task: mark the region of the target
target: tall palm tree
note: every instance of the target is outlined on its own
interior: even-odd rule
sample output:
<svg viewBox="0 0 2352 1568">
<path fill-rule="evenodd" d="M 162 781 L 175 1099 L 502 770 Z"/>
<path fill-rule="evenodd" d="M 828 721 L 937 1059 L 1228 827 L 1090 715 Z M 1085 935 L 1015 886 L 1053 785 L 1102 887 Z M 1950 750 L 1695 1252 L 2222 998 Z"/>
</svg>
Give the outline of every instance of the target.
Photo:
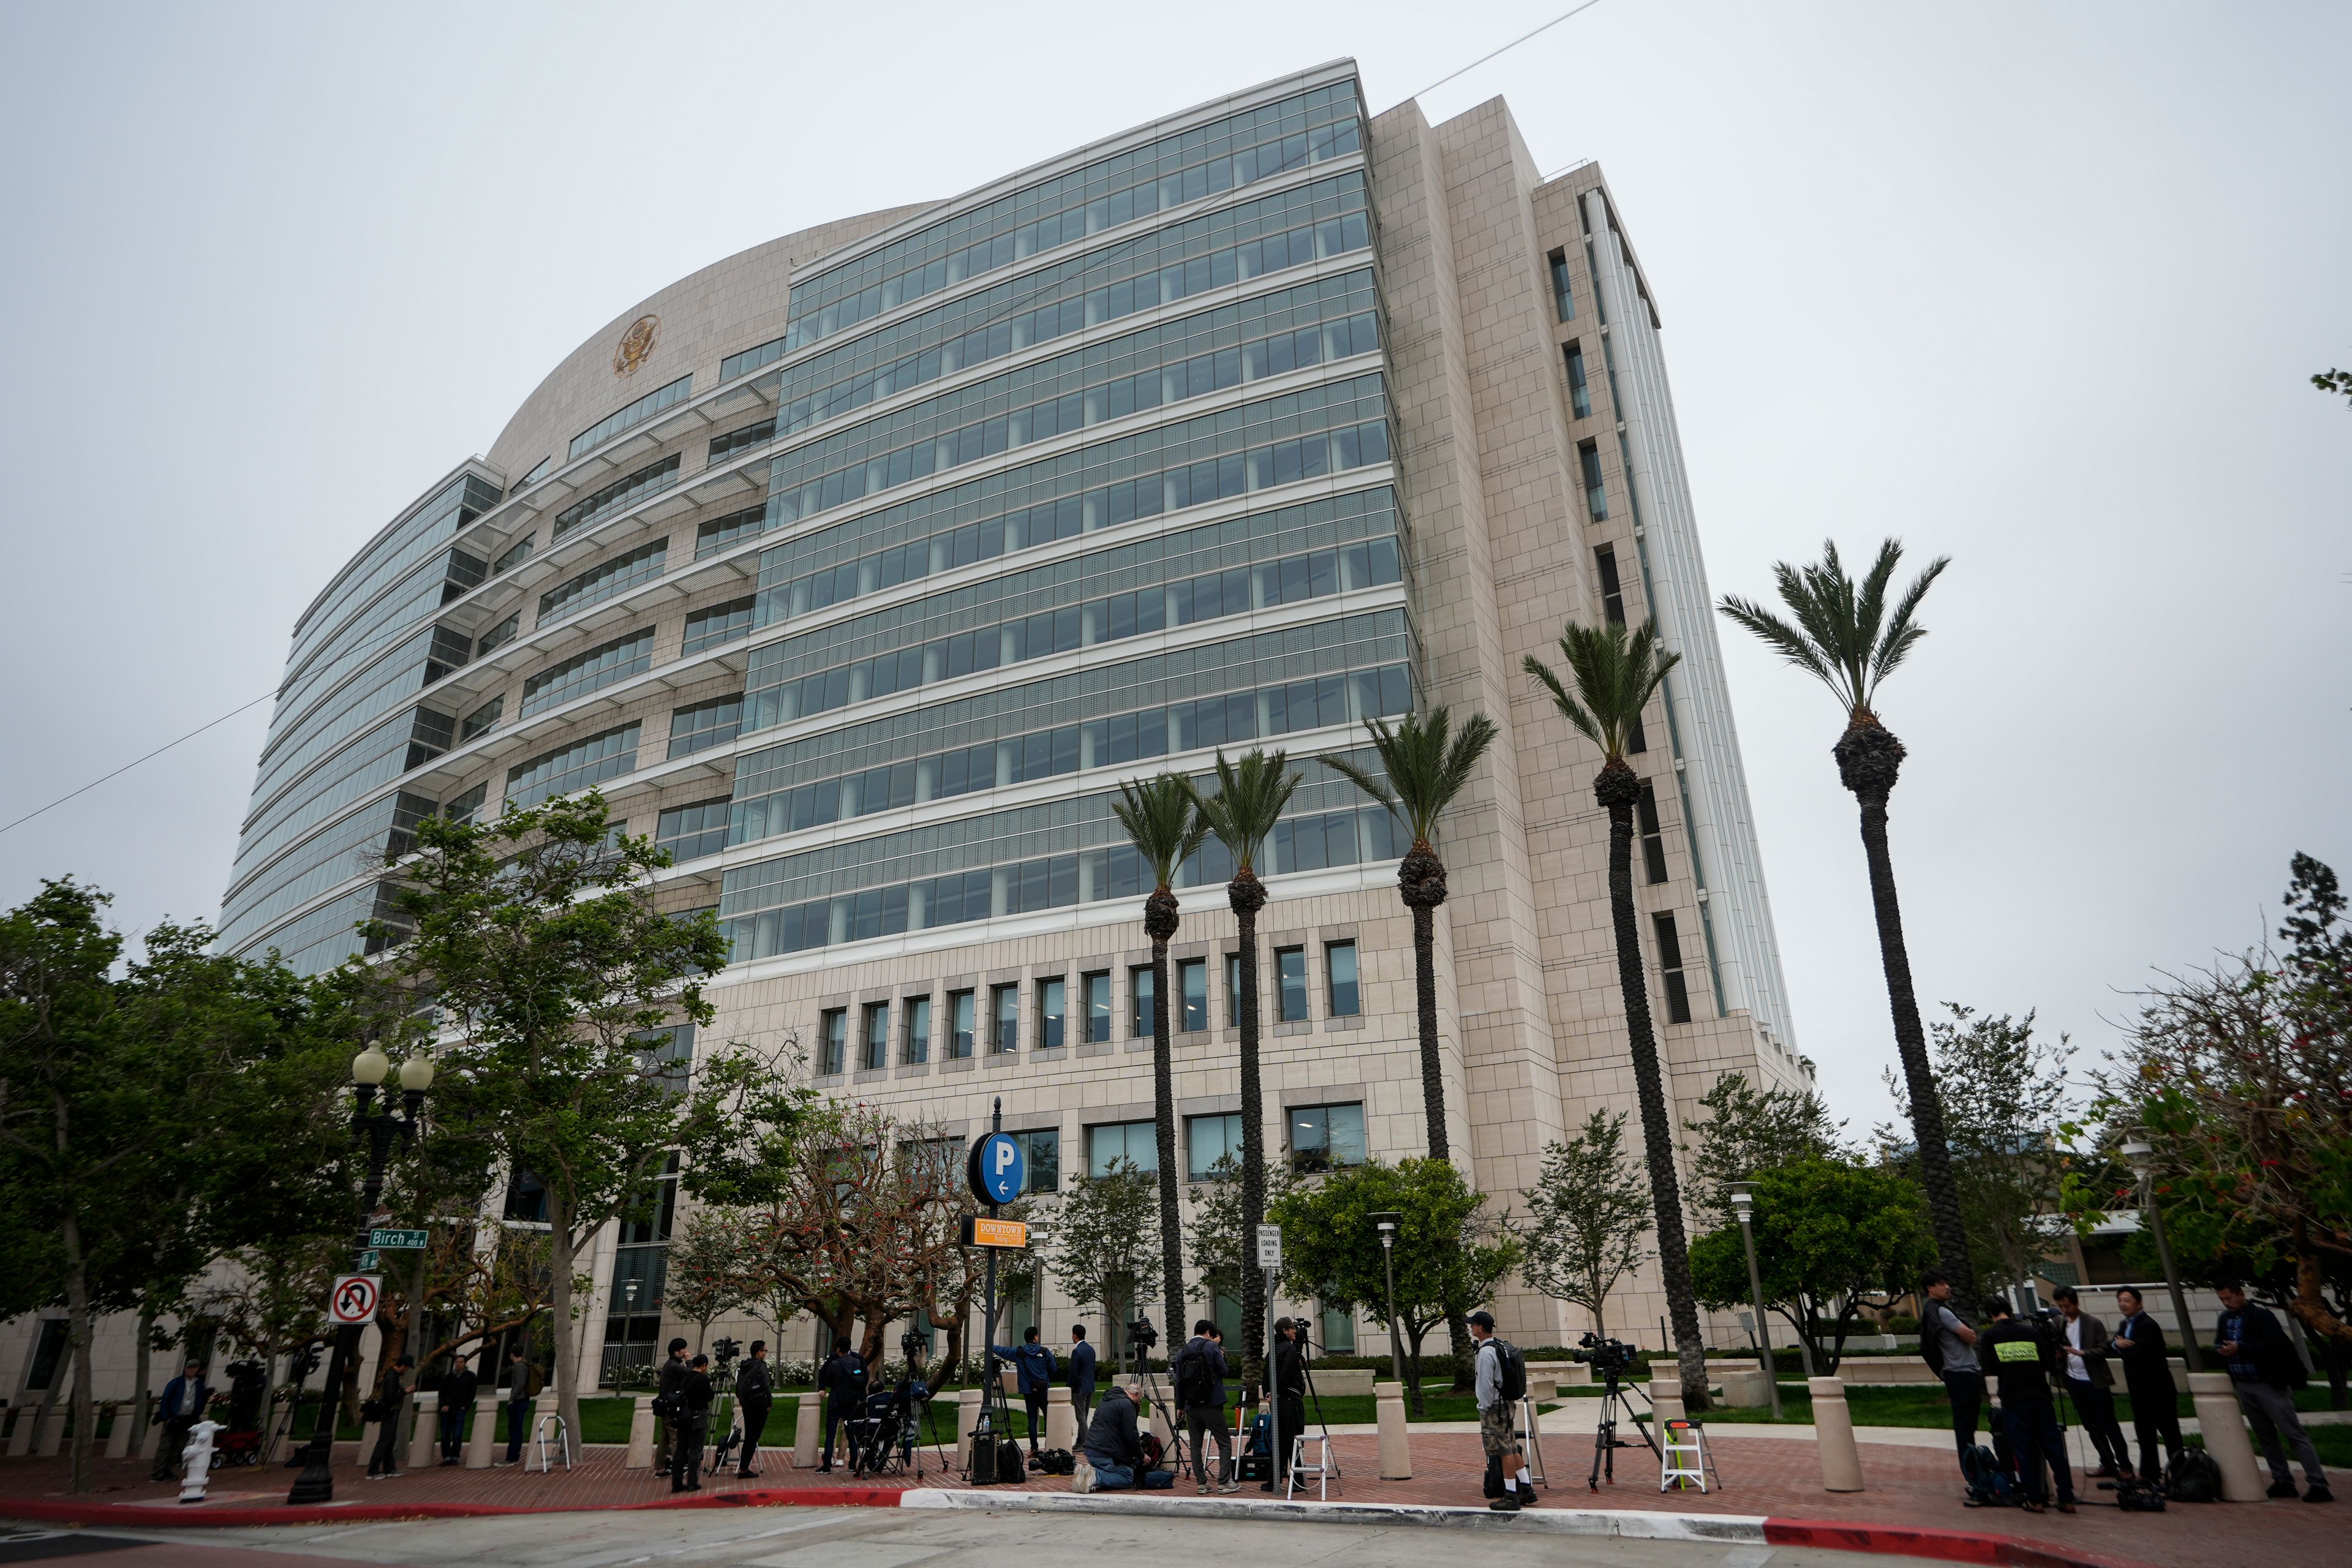
<svg viewBox="0 0 2352 1568">
<path fill-rule="evenodd" d="M 1343 755 L 1320 759 L 1404 824 L 1413 837 L 1398 871 L 1401 897 L 1412 917 L 1418 1028 L 1428 1148 L 1431 1158 L 1451 1160 L 1439 1046 L 1433 960 L 1433 911 L 1448 896 L 1446 869 L 1432 847 L 1438 818 L 1468 784 L 1477 763 L 1497 734 L 1497 726 L 1484 714 L 1471 716 L 1457 733 L 1452 732 L 1449 710 L 1439 706 L 1425 718 L 1408 712 L 1394 728 L 1377 717 L 1365 722 L 1381 765 L 1381 776 Z"/>
<path fill-rule="evenodd" d="M 1685 1402 L 1691 1409 L 1707 1405 L 1705 1354 L 1689 1265 L 1683 1209 L 1673 1156 L 1674 1144 L 1638 936 L 1631 869 L 1634 809 L 1640 796 L 1640 778 L 1624 756 L 1643 710 L 1680 657 L 1657 650 L 1654 623 L 1647 622 L 1631 635 L 1620 623 L 1595 629 L 1568 624 L 1558 645 L 1575 692 L 1538 658 L 1526 657 L 1522 667 L 1549 695 L 1568 722 L 1601 748 L 1603 763 L 1592 787 L 1610 821 L 1609 882 L 1617 961 L 1656 1224 L 1657 1250 Z"/>
<path fill-rule="evenodd" d="M 1895 1039 L 1906 1083 L 1921 1173 L 1940 1255 L 1939 1268 L 1953 1281 L 1955 1306 L 1964 1316 L 1973 1310 L 1976 1294 L 1937 1091 L 1931 1073 L 1912 979 L 1888 843 L 1886 805 L 1906 752 L 1873 709 L 1877 688 L 1927 631 L 1915 618 L 1919 604 L 1950 558 L 1937 557 L 1891 605 L 1888 593 L 1903 552 L 1899 540 L 1888 537 L 1859 585 L 1846 572 L 1834 542 L 1825 542 L 1822 562 L 1800 568 L 1780 562 L 1773 568 L 1777 590 L 1792 620 L 1736 595 L 1724 595 L 1719 609 L 1787 660 L 1827 685 L 1847 714 L 1847 726 L 1832 750 L 1844 785 L 1856 795 Z"/>
<path fill-rule="evenodd" d="M 1234 858 L 1235 869 L 1228 887 L 1229 904 L 1236 916 L 1240 984 L 1238 1000 L 1243 1135 L 1241 1231 L 1244 1238 L 1254 1236 L 1265 1214 L 1265 1159 L 1261 1084 L 1256 920 L 1268 897 L 1254 866 L 1302 777 L 1287 769 L 1287 752 L 1251 749 L 1235 765 L 1219 751 L 1215 763 L 1217 794 L 1206 797 L 1192 791 L 1200 817 Z M 1265 1354 L 1264 1286 L 1262 1271 L 1249 1267 L 1243 1271 L 1243 1302 L 1246 1352 L 1245 1381 L 1258 1384 Z"/>
<path fill-rule="evenodd" d="M 1181 1331 L 1176 1318 L 1183 1306 L 1182 1237 L 1179 1210 L 1168 962 L 1168 946 L 1179 925 L 1179 905 L 1171 886 L 1181 866 L 1199 849 L 1208 833 L 1187 782 L 1178 775 L 1165 773 L 1140 784 L 1122 783 L 1112 810 L 1155 883 L 1144 904 L 1144 925 L 1152 945 L 1154 1110 L 1165 1319 L 1171 1334 Z"/>
</svg>

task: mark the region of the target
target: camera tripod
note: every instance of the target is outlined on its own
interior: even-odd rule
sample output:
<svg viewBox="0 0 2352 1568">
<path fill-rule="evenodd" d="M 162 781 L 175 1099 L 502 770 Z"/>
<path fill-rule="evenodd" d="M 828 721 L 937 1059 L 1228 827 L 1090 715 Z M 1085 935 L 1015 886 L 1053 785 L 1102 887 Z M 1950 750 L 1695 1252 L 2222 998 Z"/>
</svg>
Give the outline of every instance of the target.
<svg viewBox="0 0 2352 1568">
<path fill-rule="evenodd" d="M 1616 1448 L 1634 1446 L 1616 1436 L 1620 1408 L 1627 1421 L 1633 1425 L 1643 1442 L 1663 1464 L 1663 1455 L 1646 1426 L 1641 1422 L 1625 1388 L 1620 1385 L 1618 1366 L 1612 1364 L 1605 1370 L 1601 1420 L 1596 1433 L 1593 1463 L 1588 1480 L 1589 1490 L 1596 1491 L 1603 1475 L 1613 1484 L 1613 1453 Z"/>
<path fill-rule="evenodd" d="M 1150 1409 L 1165 1413 L 1171 1438 L 1161 1458 L 1164 1468 L 1181 1473 L 1187 1441 L 1181 1413 L 1162 1393 L 1157 1374 L 1150 1367 L 1150 1351 L 1157 1345 L 1160 1337 L 1148 1318 L 1140 1316 L 1128 1327 L 1128 1351 L 1132 1354 L 1137 1374 L 1143 1387 Z"/>
</svg>

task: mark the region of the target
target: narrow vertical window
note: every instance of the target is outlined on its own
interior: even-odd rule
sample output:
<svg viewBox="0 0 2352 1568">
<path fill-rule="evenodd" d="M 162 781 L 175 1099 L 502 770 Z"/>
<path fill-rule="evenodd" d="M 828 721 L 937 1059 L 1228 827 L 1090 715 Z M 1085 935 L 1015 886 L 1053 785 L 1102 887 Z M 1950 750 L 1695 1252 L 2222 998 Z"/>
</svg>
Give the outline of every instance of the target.
<svg viewBox="0 0 2352 1568">
<path fill-rule="evenodd" d="M 846 1046 L 846 1009 L 830 1009 L 823 1012 L 821 1023 L 821 1044 L 819 1071 L 823 1075 L 837 1075 L 845 1070 Z"/>
<path fill-rule="evenodd" d="M 1609 516 L 1601 467 L 1595 443 L 1588 441 L 1580 446 L 1579 452 L 1586 495 L 1589 514 L 1593 521 L 1604 521 Z"/>
<path fill-rule="evenodd" d="M 1204 1031 L 1209 1026 L 1207 964 L 1204 958 L 1181 961 L 1177 967 L 1181 1009 L 1181 1029 L 1185 1032 Z"/>
<path fill-rule="evenodd" d="M 1131 1007 L 1130 1037 L 1147 1040 L 1154 1035 L 1156 1023 L 1154 999 L 1157 973 L 1149 965 L 1131 967 L 1129 971 Z"/>
<path fill-rule="evenodd" d="M 1570 268 L 1565 249 L 1552 251 L 1549 259 L 1550 281 L 1554 294 L 1558 320 L 1562 322 L 1574 321 L 1575 314 Z"/>
<path fill-rule="evenodd" d="M 1019 987 L 1017 983 L 993 986 L 991 992 L 992 1050 L 997 1053 L 1014 1053 L 1018 1047 L 1017 1027 L 1019 1002 Z"/>
<path fill-rule="evenodd" d="M 907 997 L 901 1005 L 902 1030 L 901 1060 L 909 1066 L 928 1062 L 931 1017 L 931 1000 L 929 995 Z"/>
<path fill-rule="evenodd" d="M 973 1055 L 975 1045 L 975 994 L 969 989 L 951 993 L 949 1001 L 950 1024 L 950 1058 L 956 1059 L 969 1058 Z"/>
<path fill-rule="evenodd" d="M 1228 953 L 1225 958 L 1225 988 L 1228 998 L 1228 1027 L 1238 1028 L 1241 1016 L 1241 983 L 1240 958 L 1238 953 Z"/>
<path fill-rule="evenodd" d="M 865 1008 L 860 1068 L 864 1070 L 876 1070 L 887 1067 L 889 1007 L 887 1003 L 869 1005 Z"/>
<path fill-rule="evenodd" d="M 1626 618 L 1622 584 L 1613 547 L 1605 544 L 1595 547 L 1594 553 L 1597 577 L 1602 595 L 1604 614 L 1611 624 L 1624 625 Z"/>
<path fill-rule="evenodd" d="M 1329 1012 L 1332 1016 L 1354 1016 L 1360 1013 L 1357 943 L 1349 941 L 1331 943 L 1327 947 L 1327 972 L 1328 979 Z"/>
<path fill-rule="evenodd" d="M 1671 1024 L 1686 1024 L 1693 1021 L 1675 916 L 1669 912 L 1657 912 L 1653 916 L 1656 937 L 1667 1012 L 1667 1021 Z"/>
<path fill-rule="evenodd" d="M 1107 972 L 1089 973 L 1083 977 L 1086 1003 L 1086 1022 L 1085 1039 L 1088 1044 L 1106 1043 L 1111 1039 L 1111 995 L 1110 974 Z"/>
<path fill-rule="evenodd" d="M 1040 980 L 1037 986 L 1038 1047 L 1046 1049 L 1059 1048 L 1066 1043 L 1066 982 L 1061 977 Z"/>
<path fill-rule="evenodd" d="M 1570 393 L 1572 416 L 1579 419 L 1590 417 L 1592 412 L 1583 355 L 1579 342 L 1570 342 L 1564 350 L 1567 376 Z"/>
<path fill-rule="evenodd" d="M 1654 783 L 1646 779 L 1642 781 L 1637 806 L 1637 823 L 1642 839 L 1647 879 L 1653 885 L 1668 881 L 1668 871 Z"/>
<path fill-rule="evenodd" d="M 1277 1012 L 1278 1021 L 1287 1023 L 1307 1021 L 1308 1017 L 1308 994 L 1306 952 L 1302 947 L 1277 949 L 1274 955 L 1276 967 Z"/>
</svg>

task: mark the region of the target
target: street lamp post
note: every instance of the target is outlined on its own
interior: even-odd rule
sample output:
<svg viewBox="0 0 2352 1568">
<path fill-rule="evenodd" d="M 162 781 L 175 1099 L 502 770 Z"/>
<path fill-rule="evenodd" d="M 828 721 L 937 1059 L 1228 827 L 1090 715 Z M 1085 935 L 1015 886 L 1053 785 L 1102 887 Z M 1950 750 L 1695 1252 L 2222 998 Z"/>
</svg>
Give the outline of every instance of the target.
<svg viewBox="0 0 2352 1568">
<path fill-rule="evenodd" d="M 1770 1405 L 1775 1420 L 1781 1419 L 1782 1412 L 1776 1363 L 1771 1345 L 1752 1230 L 1752 1211 L 1755 1184 L 1748 1180 L 1729 1183 L 1729 1195 L 1743 1237 L 1761 1357 L 1770 1396 Z"/>
<path fill-rule="evenodd" d="M 2144 1130 L 2132 1129 L 2118 1152 L 2136 1176 L 2144 1214 L 2148 1222 L 2172 1302 L 2188 1367 L 2192 1372 L 2203 1371 L 2196 1335 L 2191 1331 L 2183 1291 L 2169 1247 L 2160 1208 L 2152 1191 L 2155 1168 L 2152 1147 Z"/>
<path fill-rule="evenodd" d="M 1391 1377 L 1401 1384 L 1404 1380 L 1401 1339 L 1395 1303 L 1396 1298 L 1393 1262 L 1393 1247 L 1402 1219 L 1401 1211 L 1383 1211 L 1370 1215 L 1378 1228 L 1383 1251 L 1387 1290 L 1386 1304 L 1389 1331 L 1391 1346 Z"/>
<path fill-rule="evenodd" d="M 388 1093 L 382 1110 L 370 1110 L 392 1067 L 388 1058 L 372 1039 L 352 1063 L 356 1105 L 350 1122 L 354 1144 L 366 1143 L 370 1161 L 358 1207 L 352 1266 L 357 1272 L 366 1251 L 394 1142 L 406 1146 L 415 1140 L 423 1100 L 435 1077 L 435 1063 L 422 1051 L 398 1066 L 404 1114 L 394 1115 Z M 345 1324 L 339 1328 L 329 1364 L 327 1382 L 304 1458 L 304 1466 L 287 1500 L 292 1506 L 331 1502 L 334 1489 L 330 1466 L 340 1390 L 344 1370 L 357 1350 L 362 1325 Z"/>
</svg>

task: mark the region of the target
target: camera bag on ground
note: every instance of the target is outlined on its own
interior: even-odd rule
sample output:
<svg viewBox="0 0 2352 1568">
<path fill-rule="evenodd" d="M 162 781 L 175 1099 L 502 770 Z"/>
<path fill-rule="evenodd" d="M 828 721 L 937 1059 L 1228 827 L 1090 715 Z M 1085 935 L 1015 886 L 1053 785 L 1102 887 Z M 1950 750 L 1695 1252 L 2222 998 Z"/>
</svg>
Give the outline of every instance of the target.
<svg viewBox="0 0 2352 1568">
<path fill-rule="evenodd" d="M 999 1483 L 1019 1483 L 1026 1478 L 1026 1468 L 1020 1444 L 1016 1440 L 1007 1437 L 997 1446 L 996 1478 Z"/>
<path fill-rule="evenodd" d="M 1043 1451 L 1030 1457 L 1029 1468 L 1037 1473 L 1054 1476 L 1070 1476 L 1075 1472 L 1075 1457 L 1069 1449 L 1055 1448 Z"/>
<path fill-rule="evenodd" d="M 2018 1506 L 2023 1500 L 2014 1479 L 2000 1462 L 1991 1449 L 1982 1445 L 1975 1445 L 1961 1452 L 1960 1462 L 1968 1490 L 1969 1506 L 1987 1507 Z"/>
<path fill-rule="evenodd" d="M 1261 1414 L 1253 1418 L 1248 1426 L 1241 1453 L 1238 1458 L 1236 1479 L 1242 1481 L 1265 1481 L 1272 1479 L 1272 1424 L 1270 1415 Z"/>
<path fill-rule="evenodd" d="M 2112 1481 L 2100 1481 L 2101 1489 L 2115 1491 L 2116 1506 L 2123 1511 L 2161 1512 L 2167 1508 L 2163 1490 L 2156 1484 L 2145 1481 L 2125 1472 Z"/>
<path fill-rule="evenodd" d="M 1156 1433 L 1146 1431 L 1139 1435 L 1139 1443 L 1143 1458 L 1142 1471 L 1147 1473 L 1160 1468 L 1164 1458 L 1165 1449 Z"/>
<path fill-rule="evenodd" d="M 2163 1494 L 2174 1502 L 2208 1503 L 2220 1500 L 2221 1479 L 2218 1463 L 2203 1449 L 2184 1449 L 2174 1454 L 2166 1474 Z"/>
</svg>

